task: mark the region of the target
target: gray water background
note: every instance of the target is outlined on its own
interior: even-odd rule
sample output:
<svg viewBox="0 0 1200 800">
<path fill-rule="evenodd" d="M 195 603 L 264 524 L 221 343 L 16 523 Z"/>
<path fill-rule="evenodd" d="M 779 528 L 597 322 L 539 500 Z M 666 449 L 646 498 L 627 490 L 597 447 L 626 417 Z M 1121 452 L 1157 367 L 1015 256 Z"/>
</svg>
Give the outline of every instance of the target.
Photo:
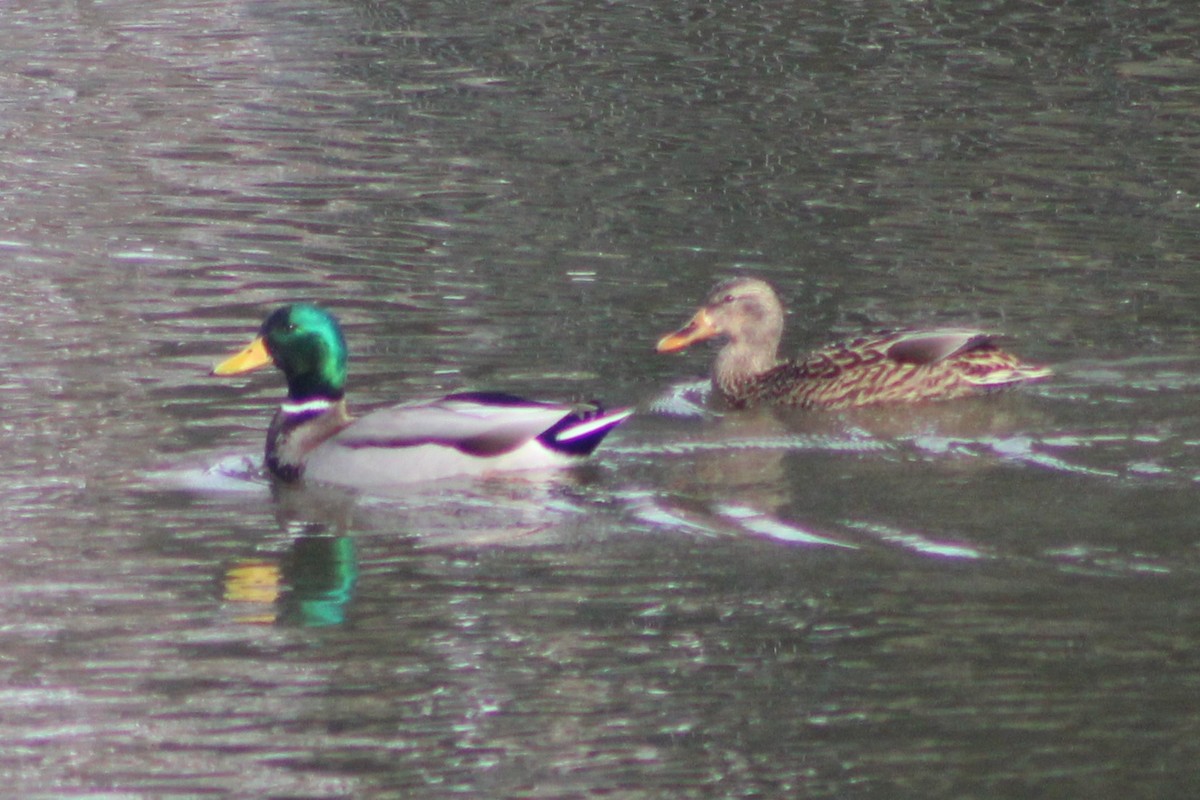
<svg viewBox="0 0 1200 800">
<path fill-rule="evenodd" d="M 10 2 L 0 29 L 0 375 L 5 443 L 0 467 L 0 773 L 12 797 L 989 797 L 1193 797 L 1198 773 L 1197 480 L 1200 476 L 1197 219 L 1200 202 L 1200 11 L 1190 2 L 293 2 Z M 256 456 L 280 383 L 274 374 L 224 382 L 205 375 L 214 361 L 247 341 L 269 308 L 292 299 L 321 300 L 344 318 L 352 350 L 350 397 L 358 407 L 471 387 L 641 406 L 585 470 L 553 480 L 454 484 L 387 499 L 279 491 L 235 475 Z M 753 273 L 774 281 L 789 306 L 788 351 L 857 331 L 902 324 L 975 325 L 1008 333 L 1014 351 L 1055 368 L 1055 380 L 985 402 L 841 415 L 687 416 L 679 387 L 707 371 L 711 348 L 668 359 L 652 353 L 656 337 L 681 323 L 715 279 Z"/>
</svg>

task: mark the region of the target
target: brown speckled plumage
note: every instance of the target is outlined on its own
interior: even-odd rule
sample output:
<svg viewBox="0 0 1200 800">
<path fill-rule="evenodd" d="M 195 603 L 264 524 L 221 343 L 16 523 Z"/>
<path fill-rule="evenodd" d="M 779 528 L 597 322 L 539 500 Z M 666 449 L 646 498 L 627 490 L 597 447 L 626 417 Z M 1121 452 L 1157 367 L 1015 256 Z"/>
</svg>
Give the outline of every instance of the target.
<svg viewBox="0 0 1200 800">
<path fill-rule="evenodd" d="M 702 340 L 720 336 L 728 339 L 714 363 L 713 386 L 728 405 L 738 408 L 769 404 L 832 410 L 877 405 L 953 399 L 984 394 L 1050 375 L 1049 368 L 1027 364 L 993 344 L 994 337 L 981 331 L 955 328 L 885 331 L 822 347 L 801 360 L 779 361 L 776 354 L 783 329 L 783 310 L 773 289 L 760 279 L 738 278 L 718 285 L 686 326 L 659 341 L 659 352 L 674 352 Z"/>
</svg>

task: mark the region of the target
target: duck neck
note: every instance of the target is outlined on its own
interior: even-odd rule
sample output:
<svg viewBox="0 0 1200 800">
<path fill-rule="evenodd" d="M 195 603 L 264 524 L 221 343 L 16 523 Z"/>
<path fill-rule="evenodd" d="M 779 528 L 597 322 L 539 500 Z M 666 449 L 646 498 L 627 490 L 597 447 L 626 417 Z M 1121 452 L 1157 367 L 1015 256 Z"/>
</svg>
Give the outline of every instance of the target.
<svg viewBox="0 0 1200 800">
<path fill-rule="evenodd" d="M 294 481 L 302 477 L 307 457 L 311 451 L 349 424 L 351 418 L 346 409 L 344 398 L 312 397 L 302 401 L 289 400 L 280 406 L 270 424 L 266 441 L 265 462 L 270 472 L 281 480 Z"/>
<path fill-rule="evenodd" d="M 304 374 L 287 376 L 288 394 L 288 404 L 318 403 L 322 401 L 336 402 L 344 398 L 344 390 L 342 381 L 333 378 L 323 373 L 309 372 Z"/>
<path fill-rule="evenodd" d="M 752 382 L 759 376 L 777 366 L 778 338 L 755 340 L 746 339 L 730 341 L 718 354 L 713 371 L 713 382 L 715 387 L 727 395 L 738 394 L 737 388 Z"/>
</svg>

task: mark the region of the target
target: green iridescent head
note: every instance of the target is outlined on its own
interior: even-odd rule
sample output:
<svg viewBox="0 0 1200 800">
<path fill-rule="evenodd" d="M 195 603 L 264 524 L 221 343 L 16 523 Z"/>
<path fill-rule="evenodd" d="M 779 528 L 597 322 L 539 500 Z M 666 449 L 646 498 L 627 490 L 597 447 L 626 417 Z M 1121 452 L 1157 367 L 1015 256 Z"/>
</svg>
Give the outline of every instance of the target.
<svg viewBox="0 0 1200 800">
<path fill-rule="evenodd" d="M 218 365 L 213 372 L 218 375 L 240 374 L 272 363 L 283 372 L 288 386 L 288 399 L 298 402 L 320 398 L 339 399 L 343 396 L 347 372 L 347 347 L 339 324 L 331 313 L 312 304 L 300 303 L 279 308 L 265 320 L 256 339 L 242 351 Z"/>
<path fill-rule="evenodd" d="M 343 396 L 347 373 L 347 347 L 339 324 L 334 316 L 325 310 L 310 304 L 295 304 L 278 309 L 269 316 L 262 326 L 259 336 L 264 340 L 267 350 L 276 366 L 284 373 L 288 386 L 290 400 L 301 401 L 318 397 L 337 399 Z"/>
</svg>

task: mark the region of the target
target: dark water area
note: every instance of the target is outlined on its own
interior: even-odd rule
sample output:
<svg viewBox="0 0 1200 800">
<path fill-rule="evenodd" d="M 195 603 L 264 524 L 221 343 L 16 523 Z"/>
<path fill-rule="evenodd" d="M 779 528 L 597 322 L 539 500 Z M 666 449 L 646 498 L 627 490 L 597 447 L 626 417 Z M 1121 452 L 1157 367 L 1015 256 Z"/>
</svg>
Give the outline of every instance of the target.
<svg viewBox="0 0 1200 800">
<path fill-rule="evenodd" d="M 1198 220 L 1200 205 L 1200 11 L 1191 2 L 549 3 L 198 2 L 185 5 L 122 1 L 9 5 L 0 32 L 0 377 L 6 445 L 0 468 L 0 772 L 12 797 L 1188 797 L 1198 776 L 1200 423 Z M 343 318 L 351 349 L 350 397 L 356 408 L 470 388 L 640 406 L 586 467 L 549 478 L 447 482 L 382 497 L 272 486 L 255 473 L 267 420 L 283 389 L 277 375 L 211 379 L 210 366 L 249 339 L 270 307 L 295 299 L 322 301 Z M 977 402 L 831 414 L 711 413 L 688 404 L 686 386 L 707 371 L 713 350 L 656 356 L 654 341 L 683 322 L 716 279 L 750 273 L 773 281 L 787 305 L 789 353 L 844 334 L 897 325 L 970 325 L 1007 333 L 1012 350 L 1055 369 L 1053 380 Z"/>
</svg>

